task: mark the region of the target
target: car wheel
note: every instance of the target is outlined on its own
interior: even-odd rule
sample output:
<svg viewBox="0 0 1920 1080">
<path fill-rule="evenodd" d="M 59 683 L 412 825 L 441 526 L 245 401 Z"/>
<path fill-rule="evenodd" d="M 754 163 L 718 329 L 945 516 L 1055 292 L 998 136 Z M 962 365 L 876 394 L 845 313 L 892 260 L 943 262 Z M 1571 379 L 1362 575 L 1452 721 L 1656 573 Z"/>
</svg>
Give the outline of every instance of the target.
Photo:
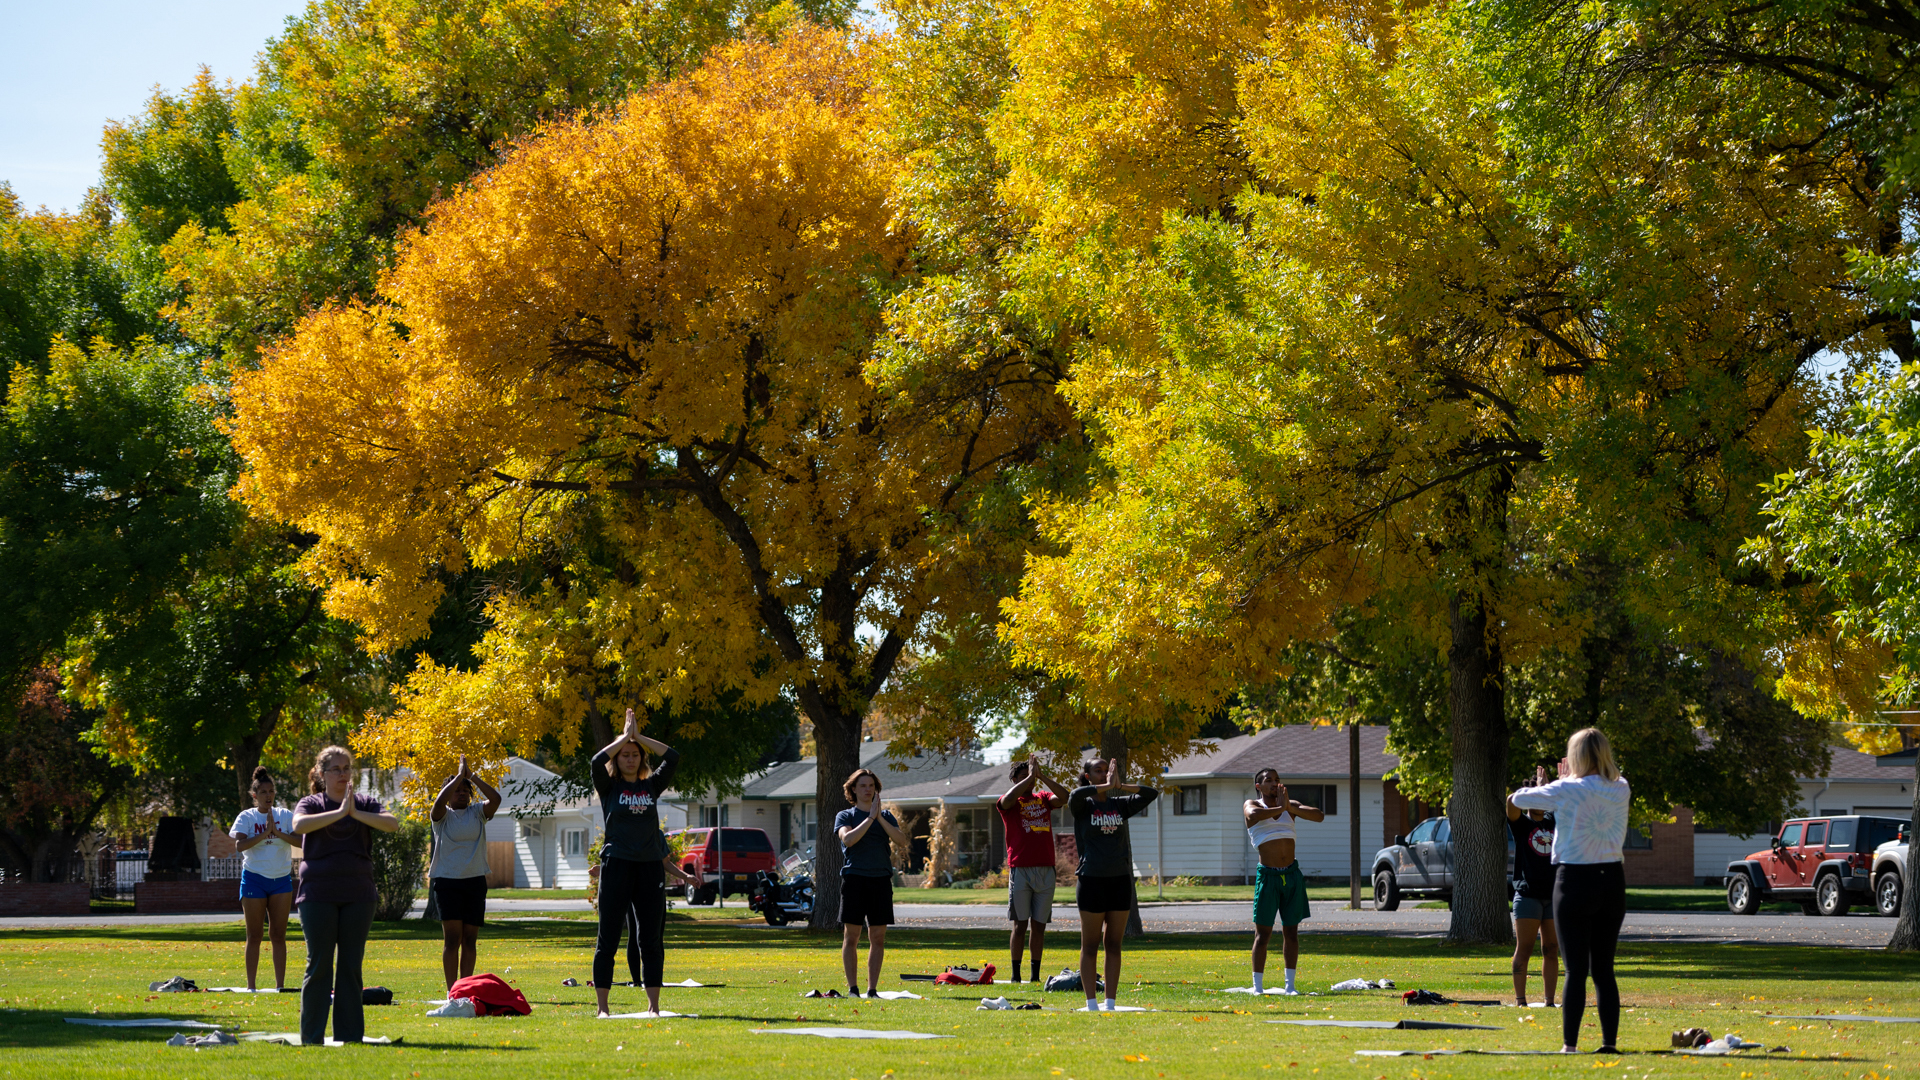
<svg viewBox="0 0 1920 1080">
<path fill-rule="evenodd" d="M 1375 911 L 1394 911 L 1400 906 L 1401 894 L 1395 876 L 1392 871 L 1383 869 L 1376 874 L 1373 888 Z"/>
<path fill-rule="evenodd" d="M 1759 900 L 1750 877 L 1744 873 L 1738 873 L 1729 877 L 1727 893 L 1727 901 L 1730 912 L 1740 915 L 1754 915 L 1759 907 Z"/>
<path fill-rule="evenodd" d="M 1891 917 L 1898 915 L 1902 898 L 1902 884 L 1899 872 L 1892 870 L 1884 872 L 1875 882 L 1875 895 L 1876 907 L 1880 914 Z"/>
<path fill-rule="evenodd" d="M 708 906 L 713 904 L 718 894 L 718 885 L 709 885 L 697 888 L 691 900 L 694 905 Z"/>
<path fill-rule="evenodd" d="M 1821 913 L 1816 903 L 1812 901 L 1800 901 L 1800 907 L 1803 914 L 1809 916 L 1817 916 Z"/>
<path fill-rule="evenodd" d="M 1822 876 L 1817 883 L 1815 903 L 1818 912 L 1824 916 L 1837 916 L 1846 914 L 1851 906 L 1847 901 L 1838 876 L 1830 873 Z"/>
</svg>

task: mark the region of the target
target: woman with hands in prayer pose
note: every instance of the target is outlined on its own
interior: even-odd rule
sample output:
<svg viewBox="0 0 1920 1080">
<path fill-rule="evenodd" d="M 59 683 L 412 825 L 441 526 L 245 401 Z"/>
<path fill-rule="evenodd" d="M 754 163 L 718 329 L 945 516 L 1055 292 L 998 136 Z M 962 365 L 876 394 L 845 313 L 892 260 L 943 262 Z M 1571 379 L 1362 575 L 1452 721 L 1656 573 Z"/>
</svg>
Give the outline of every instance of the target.
<svg viewBox="0 0 1920 1080">
<path fill-rule="evenodd" d="M 671 853 L 659 822 L 658 799 L 670 786 L 679 758 L 678 752 L 657 740 L 641 734 L 634 709 L 627 709 L 623 733 L 592 757 L 590 770 L 605 818 L 605 840 L 600 858 L 598 924 L 593 964 L 593 980 L 600 1016 L 609 1015 L 608 996 L 623 929 L 632 924 L 641 952 L 641 980 L 648 998 L 649 1012 L 658 1013 L 664 961 L 665 875 L 662 862 Z M 649 765 L 648 753 L 661 757 L 658 770 Z"/>
<path fill-rule="evenodd" d="M 1076 898 L 1081 917 L 1080 977 L 1087 1000 L 1086 1011 L 1100 1011 L 1097 995 L 1096 965 L 1104 942 L 1105 962 L 1106 1011 L 1114 1011 L 1122 956 L 1122 940 L 1135 896 L 1126 820 L 1146 809 L 1158 796 L 1152 787 L 1121 783 L 1119 761 L 1090 760 L 1083 764 L 1082 786 L 1071 792 L 1068 800 L 1079 856 Z"/>
<path fill-rule="evenodd" d="M 431 810 L 433 849 L 428 875 L 443 926 L 443 971 L 448 987 L 474 973 L 477 956 L 477 939 L 485 918 L 488 868 L 486 826 L 501 805 L 500 793 L 471 772 L 465 755 L 460 756 L 458 769 L 441 790 Z M 485 801 L 473 803 L 475 788 Z"/>
<path fill-rule="evenodd" d="M 255 805 L 239 813 L 228 832 L 243 858 L 240 894 L 246 928 L 245 964 L 248 990 L 257 990 L 257 973 L 263 930 L 270 934 L 276 989 L 284 989 L 286 960 L 286 930 L 293 903 L 293 854 L 302 841 L 293 831 L 293 811 L 275 806 L 276 786 L 268 770 L 263 766 L 255 768 L 250 790 Z"/>
<path fill-rule="evenodd" d="M 373 796 L 353 793 L 354 758 L 345 747 L 330 746 L 320 751 L 309 777 L 313 793 L 296 804 L 292 829 L 304 838 L 297 904 L 309 953 L 301 991 L 300 1025 L 303 1044 L 323 1044 L 330 1010 L 333 1016 L 335 1037 L 341 1043 L 360 1043 L 364 1033 L 362 961 L 378 898 L 371 861 L 373 831 L 394 832 L 400 822 Z"/>
<path fill-rule="evenodd" d="M 886 928 L 893 923 L 891 839 L 905 843 L 905 833 L 893 815 L 879 806 L 880 780 L 870 769 L 856 769 L 842 788 L 852 806 L 836 814 L 833 828 L 842 846 L 844 858 L 841 873 L 840 921 L 843 927 L 842 960 L 850 996 L 862 996 L 858 986 L 858 944 L 862 926 L 866 928 L 869 944 L 867 998 L 878 998 L 878 984 L 885 951 Z"/>
</svg>

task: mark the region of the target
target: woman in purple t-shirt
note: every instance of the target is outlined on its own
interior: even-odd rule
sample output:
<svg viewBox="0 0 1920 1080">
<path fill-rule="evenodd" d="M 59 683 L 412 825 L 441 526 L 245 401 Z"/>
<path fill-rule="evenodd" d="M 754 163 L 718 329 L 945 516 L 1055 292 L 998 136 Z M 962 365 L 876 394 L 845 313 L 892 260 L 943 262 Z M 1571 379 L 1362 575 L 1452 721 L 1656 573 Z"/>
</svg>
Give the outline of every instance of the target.
<svg viewBox="0 0 1920 1080">
<path fill-rule="evenodd" d="M 330 746 L 321 751 L 309 776 L 313 793 L 296 804 L 293 829 L 304 838 L 297 905 L 309 954 L 301 991 L 300 1031 L 303 1044 L 323 1044 L 330 1006 L 333 1012 L 335 1037 L 342 1043 L 358 1043 L 363 1038 L 362 960 L 377 901 L 371 861 L 372 830 L 397 831 L 400 823 L 373 796 L 352 794 L 354 760 L 344 747 Z"/>
</svg>

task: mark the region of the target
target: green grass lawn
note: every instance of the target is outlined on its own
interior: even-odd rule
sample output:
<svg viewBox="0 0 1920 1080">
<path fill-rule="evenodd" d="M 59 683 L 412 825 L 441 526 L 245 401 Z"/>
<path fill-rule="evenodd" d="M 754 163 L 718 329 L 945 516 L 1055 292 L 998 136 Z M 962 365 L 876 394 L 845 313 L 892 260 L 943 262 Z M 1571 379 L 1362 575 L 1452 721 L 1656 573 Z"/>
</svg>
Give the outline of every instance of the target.
<svg viewBox="0 0 1920 1080">
<path fill-rule="evenodd" d="M 1419 1080 L 1612 1071 L 1613 1079 L 1680 1076 L 1717 1080 L 1894 1080 L 1910 1068 L 1920 1027 L 1777 1019 L 1779 1013 L 1920 1014 L 1913 960 L 1869 952 L 1798 947 L 1629 945 L 1621 950 L 1624 1056 L 1358 1058 L 1356 1048 L 1556 1048 L 1557 1011 L 1464 1006 L 1410 1010 L 1388 992 L 1292 999 L 1256 998 L 1207 991 L 1246 982 L 1246 935 L 1157 934 L 1130 945 L 1120 999 L 1158 1012 L 1093 1016 L 1066 1012 L 1077 995 L 1036 995 L 1023 986 L 1014 998 L 1048 998 L 1045 1012 L 976 1011 L 981 992 L 916 986 L 928 1000 L 893 1003 L 802 999 L 803 990 L 840 984 L 837 941 L 800 932 L 677 919 L 669 923 L 667 978 L 727 984 L 719 989 L 666 990 L 666 1006 L 704 1019 L 598 1022 L 587 987 L 563 988 L 561 979 L 589 977 L 591 926 L 575 919 L 491 924 L 482 940 L 481 968 L 501 973 L 525 992 L 536 1009 L 530 1018 L 426 1019 L 426 1001 L 441 995 L 437 926 L 412 922 L 377 926 L 368 952 L 367 980 L 395 990 L 396 1006 L 368 1009 L 369 1033 L 403 1039 L 401 1046 L 310 1050 L 259 1044 L 197 1051 L 166 1047 L 164 1029 L 103 1029 L 64 1024 L 65 1016 L 197 1018 L 248 1030 L 295 1030 L 297 996 L 150 995 L 147 982 L 179 973 L 208 986 L 243 982 L 237 925 L 0 930 L 0 1075 L 47 1080 L 130 1076 L 488 1078 L 613 1076 L 898 1078 L 995 1077 L 1065 1078 L 1263 1076 Z M 1449 947 L 1434 940 L 1307 935 L 1301 968 L 1308 990 L 1358 974 L 1468 998 L 1504 998 L 1511 991 L 1504 949 Z M 901 988 L 898 971 L 934 972 L 951 963 L 1003 962 L 1004 933 L 901 929 L 889 949 L 886 987 Z M 1791 1047 L 1791 1055 L 1689 1060 L 1656 1053 L 1673 1029 L 1695 1025 Z M 1269 1018 L 1396 1019 L 1411 1016 L 1493 1025 L 1497 1031 L 1386 1031 L 1268 1025 Z M 758 1028 L 803 1025 L 911 1030 L 953 1037 L 936 1041 L 870 1042 L 752 1034 Z M 1071 960 L 1067 935 L 1055 933 L 1046 966 L 1056 971 Z M 643 1008 L 640 990 L 614 991 L 620 1010 Z M 295 975 L 304 949 L 291 943 Z M 1598 1037 L 1589 1014 L 1587 1046 Z"/>
</svg>

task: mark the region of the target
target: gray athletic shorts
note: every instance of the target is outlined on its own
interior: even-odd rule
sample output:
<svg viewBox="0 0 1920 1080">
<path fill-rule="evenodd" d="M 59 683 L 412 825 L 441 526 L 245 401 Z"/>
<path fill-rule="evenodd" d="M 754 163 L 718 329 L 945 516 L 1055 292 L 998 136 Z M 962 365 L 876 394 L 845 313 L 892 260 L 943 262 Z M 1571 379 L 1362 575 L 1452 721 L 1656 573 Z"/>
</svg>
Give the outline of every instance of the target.
<svg viewBox="0 0 1920 1080">
<path fill-rule="evenodd" d="M 1056 882 L 1056 869 L 1052 867 L 1012 867 L 1009 872 L 1008 917 L 1014 922 L 1035 921 L 1043 924 L 1051 922 L 1053 895 Z"/>
</svg>

